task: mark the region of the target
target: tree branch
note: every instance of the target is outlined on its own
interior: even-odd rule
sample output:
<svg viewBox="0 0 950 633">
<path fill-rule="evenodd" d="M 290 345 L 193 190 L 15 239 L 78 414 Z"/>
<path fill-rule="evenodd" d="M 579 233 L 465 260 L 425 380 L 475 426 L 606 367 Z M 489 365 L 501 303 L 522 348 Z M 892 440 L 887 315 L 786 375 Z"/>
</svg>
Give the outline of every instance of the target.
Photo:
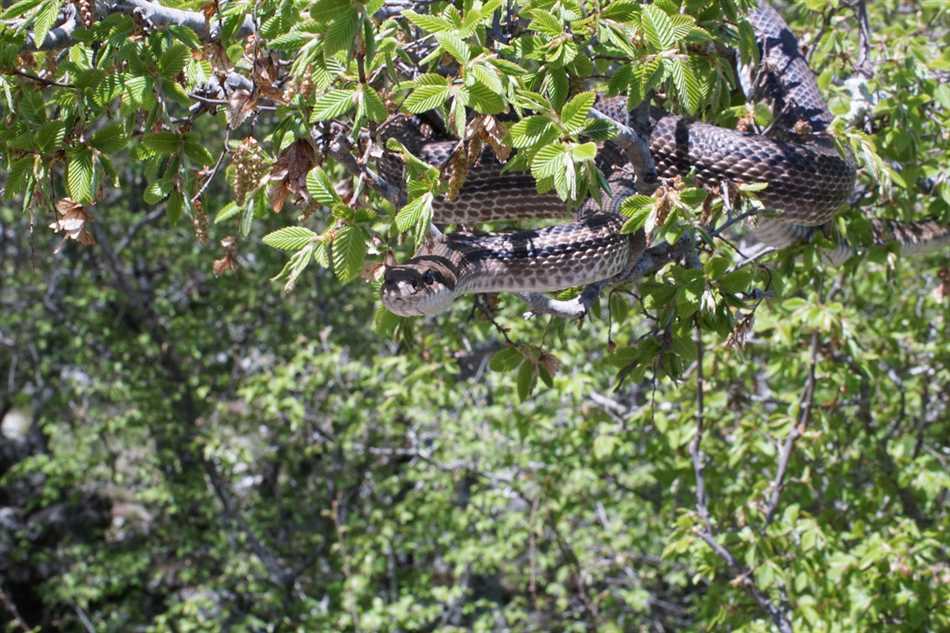
<svg viewBox="0 0 950 633">
<path fill-rule="evenodd" d="M 219 21 L 210 24 L 203 13 L 165 7 L 160 4 L 146 0 L 117 0 L 119 1 L 97 3 L 96 16 L 101 19 L 111 14 L 123 14 L 130 15 L 142 20 L 147 26 L 158 29 L 172 25 L 190 28 L 204 41 L 218 40 L 220 33 Z M 26 50 L 50 50 L 64 48 L 75 43 L 75 30 L 80 26 L 74 9 L 65 21 L 60 25 L 50 30 L 42 43 L 37 45 L 33 40 L 31 35 L 27 35 Z M 256 29 L 252 16 L 247 16 L 235 33 L 235 37 L 242 38 L 254 33 Z"/>
<path fill-rule="evenodd" d="M 0 602 L 11 618 L 10 622 L 10 630 L 18 630 L 24 633 L 29 633 L 34 630 L 22 618 L 18 611 L 14 601 L 2 587 L 0 587 Z"/>
<path fill-rule="evenodd" d="M 578 296 L 569 300 L 558 300 L 541 293 L 516 293 L 520 298 L 529 304 L 531 313 L 538 315 L 546 314 L 566 318 L 577 318 L 585 316 L 591 307 L 598 298 L 601 291 L 607 282 L 603 281 L 586 286 Z"/>
<path fill-rule="evenodd" d="M 772 482 L 766 507 L 763 530 L 771 523 L 780 500 L 781 495 L 785 485 L 785 478 L 791 454 L 795 443 L 802 435 L 810 422 L 813 405 L 816 380 L 815 376 L 816 372 L 818 343 L 818 332 L 812 332 L 809 353 L 809 367 L 805 386 L 799 402 L 799 416 L 796 425 L 791 429 L 782 446 L 775 475 Z"/>
<path fill-rule="evenodd" d="M 586 286 L 578 296 L 569 300 L 557 300 L 541 293 L 516 293 L 519 297 L 528 303 L 531 308 L 530 313 L 539 315 L 544 314 L 566 318 L 576 318 L 585 316 L 604 288 L 610 286 L 629 283 L 636 283 L 641 279 L 657 272 L 668 263 L 684 257 L 691 257 L 695 250 L 695 242 L 689 239 L 680 239 L 675 245 L 671 246 L 665 242 L 644 251 L 630 270 L 615 277 Z"/>
<path fill-rule="evenodd" d="M 752 579 L 752 570 L 742 565 L 716 538 L 708 509 L 704 476 L 704 456 L 701 446 L 704 430 L 704 382 L 703 363 L 704 351 L 702 337 L 702 331 L 697 321 L 696 328 L 697 361 L 696 414 L 696 429 L 688 449 L 691 457 L 696 483 L 696 510 L 702 524 L 696 531 L 697 535 L 727 564 L 733 576 L 732 583 L 743 587 L 769 616 L 773 623 L 781 633 L 793 633 L 787 607 L 776 606 L 766 594 L 756 587 Z"/>
<path fill-rule="evenodd" d="M 348 138 L 345 131 L 339 130 L 326 146 L 329 156 L 339 163 L 352 175 L 369 183 L 372 188 L 398 208 L 406 203 L 405 195 L 401 188 L 388 182 L 365 165 L 360 165 L 352 152 L 352 144 Z"/>
<path fill-rule="evenodd" d="M 657 188 L 658 181 L 655 164 L 650 151 L 648 140 L 636 130 L 602 113 L 593 107 L 588 116 L 594 119 L 608 122 L 619 132 L 611 141 L 621 148 L 637 177 L 637 190 L 643 193 L 650 193 Z"/>
<path fill-rule="evenodd" d="M 873 66 L 870 60 L 871 45 L 870 41 L 871 35 L 866 4 L 866 0 L 856 0 L 853 5 L 859 25 L 859 37 L 860 43 L 858 61 L 855 68 L 864 78 L 869 79 L 874 76 Z"/>
</svg>

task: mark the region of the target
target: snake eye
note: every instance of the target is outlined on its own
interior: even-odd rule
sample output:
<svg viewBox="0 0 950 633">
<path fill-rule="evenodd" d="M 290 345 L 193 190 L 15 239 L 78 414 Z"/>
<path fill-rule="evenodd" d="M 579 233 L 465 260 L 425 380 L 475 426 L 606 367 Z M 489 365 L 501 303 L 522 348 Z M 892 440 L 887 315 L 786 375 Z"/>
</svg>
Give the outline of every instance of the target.
<svg viewBox="0 0 950 633">
<path fill-rule="evenodd" d="M 435 283 L 436 279 L 435 275 L 432 270 L 426 270 L 423 276 L 423 282 L 427 285 L 431 285 Z"/>
</svg>

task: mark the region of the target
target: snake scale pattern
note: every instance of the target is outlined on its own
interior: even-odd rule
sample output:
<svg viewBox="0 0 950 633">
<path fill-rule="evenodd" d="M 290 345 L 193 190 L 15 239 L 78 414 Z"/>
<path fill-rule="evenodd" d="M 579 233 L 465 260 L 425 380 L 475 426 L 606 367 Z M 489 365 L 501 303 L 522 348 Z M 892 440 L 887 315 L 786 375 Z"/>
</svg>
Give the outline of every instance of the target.
<svg viewBox="0 0 950 633">
<path fill-rule="evenodd" d="M 832 118 L 795 38 L 780 15 L 763 0 L 748 16 L 760 45 L 765 90 L 778 119 L 775 128 L 787 130 L 805 121 L 807 133 L 774 138 L 744 133 L 660 112 L 653 113 L 649 147 L 661 180 L 692 173 L 701 186 L 765 182 L 769 185 L 757 195 L 766 207 L 777 212 L 763 227 L 761 235 L 777 244 L 789 243 L 809 228 L 828 222 L 854 190 L 856 171 L 851 155 L 840 153 L 827 131 Z M 624 198 L 637 191 L 622 166 L 603 162 L 599 154 L 599 165 L 610 175 L 611 193 L 584 204 L 578 221 L 541 229 L 492 234 L 456 233 L 427 241 L 407 263 L 386 267 L 381 293 L 385 307 L 402 316 L 433 315 L 448 309 L 456 298 L 467 293 L 498 292 L 545 292 L 607 280 L 630 270 L 645 248 L 644 236 L 620 234 L 624 218 L 617 213 Z M 475 224 L 502 219 L 566 217 L 568 212 L 563 202 L 551 193 L 539 194 L 530 173 L 501 173 L 502 165 L 486 150 L 454 200 L 439 198 L 433 208 L 435 224 Z M 947 241 L 947 230 L 934 223 L 922 223 L 911 229 L 878 221 L 875 227 L 911 250 L 920 245 Z M 424 160 L 435 165 L 444 164 L 457 144 L 453 141 L 425 141 L 412 126 L 395 127 L 392 133 Z M 600 99 L 596 107 L 604 114 L 626 125 L 625 99 Z M 393 182 L 401 182 L 401 163 L 390 157 L 380 162 L 380 169 Z"/>
</svg>

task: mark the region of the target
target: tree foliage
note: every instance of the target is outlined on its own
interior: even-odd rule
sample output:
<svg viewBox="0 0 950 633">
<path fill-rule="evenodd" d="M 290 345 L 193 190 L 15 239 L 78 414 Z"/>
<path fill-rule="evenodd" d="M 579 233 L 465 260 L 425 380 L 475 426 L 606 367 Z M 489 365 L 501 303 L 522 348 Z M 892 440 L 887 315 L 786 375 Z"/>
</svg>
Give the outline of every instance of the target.
<svg viewBox="0 0 950 633">
<path fill-rule="evenodd" d="M 0 25 L 0 185 L 0 414 L 0 608 L 11 630 L 181 631 L 940 630 L 950 627 L 947 301 L 949 278 L 945 254 L 912 261 L 870 241 L 867 216 L 950 221 L 950 52 L 944 45 L 950 21 L 942 2 L 887 0 L 867 5 L 814 0 L 778 7 L 800 37 L 835 117 L 833 132 L 859 161 L 859 194 L 836 224 L 863 253 L 837 269 L 822 259 L 823 238 L 739 265 L 723 227 L 732 219 L 721 198 L 684 181 L 624 201 L 625 231 L 647 231 L 657 262 L 638 285 L 601 293 L 584 320 L 522 315 L 526 304 L 506 295 L 485 309 L 468 302 L 431 321 L 398 319 L 378 306 L 377 279 L 385 258 L 406 259 L 429 232 L 435 197 L 457 189 L 463 174 L 423 163 L 408 142 L 372 143 L 394 113 L 419 113 L 442 125 L 466 152 L 486 146 L 573 206 L 599 190 L 598 147 L 616 131 L 591 113 L 598 90 L 724 125 L 769 125 L 773 113 L 743 99 L 733 64 L 759 58 L 742 1 L 520 2 L 516 16 L 499 0 L 388 5 L 341 0 L 180 3 L 23 0 L 5 4 Z M 405 159 L 406 183 L 381 182 L 374 162 L 385 149 Z"/>
</svg>

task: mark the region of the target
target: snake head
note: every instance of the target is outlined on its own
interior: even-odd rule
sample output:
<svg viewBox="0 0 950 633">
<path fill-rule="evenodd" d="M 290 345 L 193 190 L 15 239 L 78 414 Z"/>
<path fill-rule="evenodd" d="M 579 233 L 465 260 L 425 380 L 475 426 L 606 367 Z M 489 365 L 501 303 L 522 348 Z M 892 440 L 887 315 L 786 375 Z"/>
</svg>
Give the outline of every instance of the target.
<svg viewBox="0 0 950 633">
<path fill-rule="evenodd" d="M 388 266 L 385 271 L 381 293 L 384 306 L 392 312 L 400 316 L 426 316 L 438 314 L 448 309 L 455 297 L 455 283 L 451 275 L 446 274 L 437 263 L 419 258 L 404 265 Z"/>
</svg>

